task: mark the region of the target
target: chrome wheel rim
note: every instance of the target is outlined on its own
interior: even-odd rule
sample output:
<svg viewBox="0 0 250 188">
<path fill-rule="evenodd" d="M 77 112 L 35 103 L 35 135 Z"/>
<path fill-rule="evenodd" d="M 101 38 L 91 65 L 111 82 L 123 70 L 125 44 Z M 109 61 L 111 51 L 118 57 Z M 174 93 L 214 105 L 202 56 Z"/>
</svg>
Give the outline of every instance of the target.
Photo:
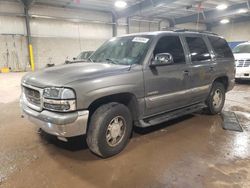
<svg viewBox="0 0 250 188">
<path fill-rule="evenodd" d="M 118 145 L 123 139 L 124 135 L 125 135 L 126 123 L 123 117 L 119 116 L 117 116 L 111 120 L 107 128 L 106 135 L 106 140 L 109 146 L 114 147 Z"/>
<path fill-rule="evenodd" d="M 220 107 L 220 106 L 222 102 L 222 93 L 220 89 L 217 89 L 214 94 L 213 99 L 213 106 L 216 108 Z"/>
</svg>

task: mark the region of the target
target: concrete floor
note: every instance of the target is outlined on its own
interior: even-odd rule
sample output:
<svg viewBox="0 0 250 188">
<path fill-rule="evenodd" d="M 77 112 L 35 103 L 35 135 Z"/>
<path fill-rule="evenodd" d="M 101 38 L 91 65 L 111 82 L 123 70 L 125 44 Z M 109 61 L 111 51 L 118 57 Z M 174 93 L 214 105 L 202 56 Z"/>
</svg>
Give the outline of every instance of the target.
<svg viewBox="0 0 250 188">
<path fill-rule="evenodd" d="M 0 157 L 0 187 L 21 187 L 25 188 L 44 187 L 103 187 L 149 187 L 153 188 L 170 187 L 241 187 L 250 188 L 250 182 L 250 83 L 238 84 L 227 96 L 225 108 L 236 112 L 244 129 L 242 133 L 222 130 L 221 125 L 222 121 L 220 115 L 212 116 L 201 114 L 191 115 L 166 123 L 155 128 L 145 129 L 137 129 L 132 139 L 124 151 L 118 155 L 108 159 L 101 159 L 92 154 L 87 148 L 82 137 L 75 138 L 68 143 L 61 142 L 52 137 L 45 134 L 40 135 L 36 133 L 37 129 L 29 122 L 21 117 L 18 101 L 20 80 L 23 73 L 11 73 L 9 74 L 0 74 Z"/>
</svg>

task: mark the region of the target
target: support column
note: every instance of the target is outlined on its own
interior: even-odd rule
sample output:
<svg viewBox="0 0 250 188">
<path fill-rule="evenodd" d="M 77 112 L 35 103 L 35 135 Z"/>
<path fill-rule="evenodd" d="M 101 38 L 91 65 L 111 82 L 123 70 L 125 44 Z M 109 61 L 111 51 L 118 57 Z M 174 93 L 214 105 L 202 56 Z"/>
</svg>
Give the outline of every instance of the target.
<svg viewBox="0 0 250 188">
<path fill-rule="evenodd" d="M 33 47 L 31 41 L 30 23 L 30 18 L 28 12 L 28 7 L 26 6 L 24 6 L 25 18 L 26 26 L 27 38 L 28 48 L 29 56 L 29 60 L 32 71 L 36 70 L 35 69 L 34 57 L 33 52 Z"/>
<path fill-rule="evenodd" d="M 206 30 L 208 31 L 212 31 L 212 24 L 208 23 L 206 25 Z"/>
<path fill-rule="evenodd" d="M 130 34 L 130 19 L 131 18 L 127 17 L 127 34 Z"/>
<path fill-rule="evenodd" d="M 112 13 L 112 25 L 113 37 L 116 37 L 117 35 L 117 19 L 114 13 Z"/>
</svg>

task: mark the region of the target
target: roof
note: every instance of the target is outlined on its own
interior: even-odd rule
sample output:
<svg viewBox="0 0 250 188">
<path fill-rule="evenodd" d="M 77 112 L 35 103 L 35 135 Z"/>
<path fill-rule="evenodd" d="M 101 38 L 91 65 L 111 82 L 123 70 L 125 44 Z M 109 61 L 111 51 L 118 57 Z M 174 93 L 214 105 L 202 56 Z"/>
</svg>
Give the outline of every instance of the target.
<svg viewBox="0 0 250 188">
<path fill-rule="evenodd" d="M 180 30 L 175 30 L 159 31 L 145 32 L 135 33 L 124 35 L 122 36 L 131 36 L 146 35 L 153 35 L 157 36 L 155 35 L 167 34 L 172 33 L 170 34 L 177 33 L 182 34 L 186 33 L 193 34 L 197 34 L 210 35 L 218 37 L 222 38 L 221 37 L 214 33 L 207 31 L 198 31 L 192 30 L 182 29 Z"/>
</svg>

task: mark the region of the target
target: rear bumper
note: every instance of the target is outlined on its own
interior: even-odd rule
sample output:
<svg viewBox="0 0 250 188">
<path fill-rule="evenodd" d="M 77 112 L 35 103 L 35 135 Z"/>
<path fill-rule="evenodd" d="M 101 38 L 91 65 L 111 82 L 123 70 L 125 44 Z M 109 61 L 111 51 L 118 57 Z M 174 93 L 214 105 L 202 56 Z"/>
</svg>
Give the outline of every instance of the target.
<svg viewBox="0 0 250 188">
<path fill-rule="evenodd" d="M 35 124 L 44 131 L 49 134 L 56 135 L 54 136 L 66 138 L 77 136 L 86 134 L 89 111 L 86 110 L 82 111 L 73 112 L 67 113 L 63 113 L 49 112 L 51 111 L 44 110 L 40 112 L 34 110 L 27 106 L 20 99 L 20 103 L 24 116 L 28 118 L 31 122 Z"/>
</svg>

